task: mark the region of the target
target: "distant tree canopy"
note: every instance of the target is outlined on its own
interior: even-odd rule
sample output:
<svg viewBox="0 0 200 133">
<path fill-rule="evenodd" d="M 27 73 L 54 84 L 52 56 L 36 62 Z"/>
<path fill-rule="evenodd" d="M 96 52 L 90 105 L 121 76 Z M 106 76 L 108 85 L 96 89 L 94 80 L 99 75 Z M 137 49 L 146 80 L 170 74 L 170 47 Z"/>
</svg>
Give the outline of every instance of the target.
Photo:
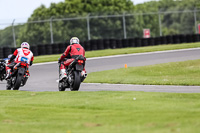
<svg viewBox="0 0 200 133">
<path fill-rule="evenodd" d="M 53 3 L 51 5 L 48 9 L 43 5 L 36 9 L 28 20 L 28 22 L 38 20 L 43 20 L 53 18 L 78 17 L 87 16 L 89 13 L 94 14 L 101 13 L 103 14 L 108 13 L 110 14 L 127 11 L 133 11 L 134 7 L 132 2 L 131 1 L 131 0 L 99 0 L 65 0 L 65 2 L 61 2 L 57 4 Z M 87 20 L 85 17 L 84 19 L 67 21 L 54 21 L 52 22 L 53 28 L 53 34 L 55 42 L 66 41 L 64 40 L 68 39 L 73 36 L 78 36 L 81 40 L 85 40 L 88 38 L 87 31 Z M 50 37 L 50 27 L 49 29 L 50 22 L 46 22 L 42 23 L 34 23 L 26 24 L 26 25 L 22 31 L 21 31 L 18 39 L 17 42 L 21 42 L 23 40 L 27 40 L 28 42 L 37 43 L 49 43 Z M 113 20 L 107 20 L 103 19 L 97 20 L 98 19 L 95 19 L 91 20 L 91 32 L 96 33 L 92 38 L 98 38 L 102 35 L 109 37 L 108 33 L 101 33 L 99 29 L 109 28 L 113 27 Z M 92 28 L 92 25 L 102 25 L 106 27 L 101 26 L 97 28 Z M 121 23 L 117 22 L 118 26 L 116 27 L 121 27 Z M 104 22 L 107 21 L 106 23 Z"/>
<path fill-rule="evenodd" d="M 18 45 L 24 41 L 30 42 L 32 44 L 45 44 L 50 43 L 51 39 L 50 29 L 50 25 L 52 24 L 53 36 L 54 42 L 63 42 L 70 39 L 73 35 L 79 37 L 81 41 L 88 40 L 88 33 L 87 24 L 91 25 L 90 26 L 90 35 L 91 39 L 114 38 L 123 38 L 124 36 L 123 21 L 124 23 L 124 19 L 126 23 L 126 30 L 128 38 L 142 37 L 143 29 L 148 28 L 151 30 L 151 36 L 155 37 L 160 35 L 159 18 L 160 17 L 163 35 L 176 34 L 190 34 L 195 32 L 194 12 L 187 13 L 183 13 L 177 12 L 171 13 L 174 11 L 185 11 L 197 9 L 200 9 L 200 0 L 165 0 L 145 2 L 145 3 L 136 5 L 130 0 L 65 0 L 64 2 L 52 3 L 48 9 L 43 5 L 34 10 L 33 14 L 30 17 L 27 24 L 16 26 L 15 27 L 17 42 Z M 12 43 L 12 29 L 13 28 L 9 27 L 3 30 L 0 30 L 0 46 L 5 45 Z M 200 12 L 196 12 L 197 19 L 196 23 L 200 23 Z M 95 16 L 105 16 L 107 15 L 120 15 L 113 17 L 94 17 Z M 134 14 L 125 17 L 125 19 L 123 17 L 123 13 L 128 14 Z M 68 20 L 60 20 L 64 18 L 68 18 Z M 141 13 L 153 13 L 151 14 L 143 14 Z M 88 19 L 88 15 L 93 17 Z M 73 19 L 78 17 L 80 19 Z M 40 20 L 46 20 L 41 22 Z"/>
</svg>

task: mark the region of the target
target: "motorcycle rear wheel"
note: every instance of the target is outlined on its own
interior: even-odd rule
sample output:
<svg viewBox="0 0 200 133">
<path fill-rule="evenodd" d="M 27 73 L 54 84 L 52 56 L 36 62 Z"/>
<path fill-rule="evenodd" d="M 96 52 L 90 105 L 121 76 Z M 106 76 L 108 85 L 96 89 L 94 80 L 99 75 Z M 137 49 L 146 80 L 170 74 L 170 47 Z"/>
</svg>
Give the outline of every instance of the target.
<svg viewBox="0 0 200 133">
<path fill-rule="evenodd" d="M 17 75 L 16 80 L 13 87 L 13 90 L 19 90 L 19 88 L 21 84 L 22 79 L 22 75 L 18 74 Z"/>
<path fill-rule="evenodd" d="M 70 86 L 70 90 L 73 91 L 78 91 L 81 83 L 81 73 L 78 71 L 74 71 L 73 76 L 73 82 Z"/>
</svg>

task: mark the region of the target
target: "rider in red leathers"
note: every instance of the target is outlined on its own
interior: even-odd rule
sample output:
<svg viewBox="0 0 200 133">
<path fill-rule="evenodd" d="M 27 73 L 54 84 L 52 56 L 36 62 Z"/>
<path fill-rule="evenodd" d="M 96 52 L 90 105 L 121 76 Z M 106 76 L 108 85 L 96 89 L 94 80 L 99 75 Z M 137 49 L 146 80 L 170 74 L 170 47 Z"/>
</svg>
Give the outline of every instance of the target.
<svg viewBox="0 0 200 133">
<path fill-rule="evenodd" d="M 79 39 L 77 37 L 73 37 L 72 39 L 71 37 L 70 44 L 66 49 L 65 51 L 61 56 L 59 60 L 59 63 L 61 63 L 60 68 L 60 79 L 59 79 L 60 81 L 65 78 L 67 77 L 66 70 L 65 68 L 69 66 L 72 61 L 74 61 L 77 56 L 82 55 L 85 59 L 86 61 L 85 55 L 85 51 L 83 47 L 79 44 Z M 85 67 L 84 67 L 83 71 L 81 73 L 82 75 L 86 74 Z M 67 57 L 71 57 L 65 61 L 62 60 L 66 57 L 69 58 Z"/>
</svg>

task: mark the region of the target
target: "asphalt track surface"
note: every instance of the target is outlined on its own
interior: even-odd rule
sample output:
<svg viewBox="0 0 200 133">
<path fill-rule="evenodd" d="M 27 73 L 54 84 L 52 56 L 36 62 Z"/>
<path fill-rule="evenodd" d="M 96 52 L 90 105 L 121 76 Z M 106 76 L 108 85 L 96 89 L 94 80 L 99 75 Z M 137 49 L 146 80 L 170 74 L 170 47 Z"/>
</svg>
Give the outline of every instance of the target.
<svg viewBox="0 0 200 133">
<path fill-rule="evenodd" d="M 99 71 L 123 68 L 126 63 L 128 67 L 143 66 L 163 63 L 183 61 L 200 59 L 200 48 L 194 48 L 192 49 L 174 50 L 143 53 L 112 56 L 102 57 L 88 58 L 86 64 L 86 68 L 89 77 L 89 73 Z M 26 85 L 20 88 L 21 91 L 58 91 L 58 83 L 56 82 L 58 79 L 58 66 L 57 62 L 52 62 L 46 63 L 35 64 L 30 68 L 30 72 L 31 76 L 28 80 Z M 162 92 L 185 93 L 200 93 L 200 86 L 167 86 L 147 85 L 133 85 L 111 84 L 95 84 L 91 83 L 87 84 L 86 83 L 82 83 L 79 91 L 133 91 L 156 92 Z M 0 90 L 5 90 L 6 84 L 5 80 L 4 82 L 0 82 Z M 68 89 L 65 91 L 69 91 Z"/>
</svg>

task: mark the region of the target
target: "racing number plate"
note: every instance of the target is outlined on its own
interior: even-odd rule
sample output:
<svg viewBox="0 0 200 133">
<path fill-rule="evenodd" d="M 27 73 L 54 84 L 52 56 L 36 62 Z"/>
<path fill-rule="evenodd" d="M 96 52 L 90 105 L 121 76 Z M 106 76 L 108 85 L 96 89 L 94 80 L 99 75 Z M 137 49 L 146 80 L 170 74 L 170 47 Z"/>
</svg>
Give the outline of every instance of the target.
<svg viewBox="0 0 200 133">
<path fill-rule="evenodd" d="M 82 71 L 83 69 L 83 65 L 76 64 L 76 70 Z"/>
<path fill-rule="evenodd" d="M 21 57 L 21 61 L 28 63 L 28 58 L 24 57 Z"/>
</svg>

